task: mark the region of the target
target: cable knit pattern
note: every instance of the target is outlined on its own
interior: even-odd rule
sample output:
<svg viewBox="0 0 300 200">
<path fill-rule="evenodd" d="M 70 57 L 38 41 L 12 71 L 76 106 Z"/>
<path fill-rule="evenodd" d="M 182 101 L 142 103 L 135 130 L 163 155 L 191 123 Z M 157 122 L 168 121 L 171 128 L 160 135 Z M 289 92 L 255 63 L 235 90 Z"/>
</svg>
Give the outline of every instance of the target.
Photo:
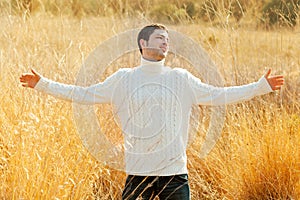
<svg viewBox="0 0 300 200">
<path fill-rule="evenodd" d="M 253 98 L 255 96 L 265 94 L 272 91 L 266 79 L 263 76 L 259 81 L 247 85 L 221 88 L 205 84 L 186 70 L 179 68 L 172 68 L 164 66 L 164 60 L 157 62 L 148 61 L 142 58 L 140 66 L 131 69 L 124 68 L 120 69 L 101 83 L 93 85 L 89 87 L 82 87 L 58 83 L 42 77 L 36 86 L 35 89 L 60 98 L 85 104 L 111 103 L 114 104 L 116 113 L 120 119 L 124 136 L 126 172 L 133 175 L 165 176 L 170 175 L 187 173 L 187 163 L 186 148 L 188 137 L 188 129 L 191 109 L 193 105 L 197 104 L 208 105 L 221 105 L 239 102 Z"/>
</svg>

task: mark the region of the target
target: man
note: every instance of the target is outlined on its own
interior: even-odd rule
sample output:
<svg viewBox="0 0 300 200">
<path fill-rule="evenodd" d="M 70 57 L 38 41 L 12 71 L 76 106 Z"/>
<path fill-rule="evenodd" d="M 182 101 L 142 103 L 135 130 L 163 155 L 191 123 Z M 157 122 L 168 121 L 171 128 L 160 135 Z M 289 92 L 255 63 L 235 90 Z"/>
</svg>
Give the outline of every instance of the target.
<svg viewBox="0 0 300 200">
<path fill-rule="evenodd" d="M 284 83 L 283 76 L 277 76 L 269 77 L 271 69 L 257 82 L 241 86 L 220 88 L 205 84 L 186 70 L 179 68 L 171 68 L 163 65 L 169 49 L 169 42 L 168 31 L 164 25 L 153 24 L 143 28 L 139 33 L 137 41 L 142 56 L 140 66 L 130 69 L 120 69 L 101 83 L 87 87 L 82 87 L 54 82 L 43 77 L 33 70 L 28 74 L 23 74 L 20 78 L 22 86 L 32 88 L 60 98 L 86 104 L 113 103 L 120 119 L 124 136 L 126 171 L 128 175 L 122 197 L 124 199 L 136 199 L 140 196 L 144 199 L 153 199 L 157 196 L 161 199 L 190 200 L 190 191 L 188 181 L 187 161 L 186 150 L 189 118 L 192 105 L 221 105 L 248 100 L 256 96 L 265 94 L 275 90 L 279 90 Z"/>
</svg>

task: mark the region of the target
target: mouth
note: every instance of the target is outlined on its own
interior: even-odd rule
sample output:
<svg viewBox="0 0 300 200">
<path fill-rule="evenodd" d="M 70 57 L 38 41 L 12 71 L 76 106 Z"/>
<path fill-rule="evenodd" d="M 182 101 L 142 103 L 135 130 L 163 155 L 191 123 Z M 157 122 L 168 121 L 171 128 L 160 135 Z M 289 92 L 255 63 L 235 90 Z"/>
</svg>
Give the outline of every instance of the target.
<svg viewBox="0 0 300 200">
<path fill-rule="evenodd" d="M 160 50 L 161 48 L 164 53 L 167 51 L 167 47 L 161 47 Z"/>
</svg>

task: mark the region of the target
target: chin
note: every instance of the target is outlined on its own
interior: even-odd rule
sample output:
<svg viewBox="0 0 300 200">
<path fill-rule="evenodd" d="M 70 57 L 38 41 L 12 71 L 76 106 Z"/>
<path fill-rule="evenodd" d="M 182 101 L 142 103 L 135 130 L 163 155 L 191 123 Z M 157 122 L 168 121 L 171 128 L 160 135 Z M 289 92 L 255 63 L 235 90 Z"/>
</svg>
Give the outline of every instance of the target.
<svg viewBox="0 0 300 200">
<path fill-rule="evenodd" d="M 162 54 L 162 55 L 157 56 L 156 60 L 159 61 L 160 61 L 166 58 L 166 55 Z"/>
<path fill-rule="evenodd" d="M 157 56 L 161 58 L 161 60 L 165 58 L 166 58 L 167 54 L 167 52 L 163 52 L 161 53 Z"/>
<path fill-rule="evenodd" d="M 152 51 L 151 54 L 147 54 L 147 57 L 145 54 L 145 58 L 150 59 L 148 60 L 153 60 L 160 61 L 166 58 L 167 52 L 159 51 Z"/>
</svg>

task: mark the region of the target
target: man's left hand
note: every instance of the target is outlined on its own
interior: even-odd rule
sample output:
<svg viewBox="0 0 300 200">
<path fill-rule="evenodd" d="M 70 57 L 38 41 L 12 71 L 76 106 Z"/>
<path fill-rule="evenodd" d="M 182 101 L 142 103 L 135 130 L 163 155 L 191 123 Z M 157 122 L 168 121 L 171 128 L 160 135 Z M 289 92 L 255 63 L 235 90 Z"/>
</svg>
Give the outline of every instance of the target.
<svg viewBox="0 0 300 200">
<path fill-rule="evenodd" d="M 273 91 L 276 90 L 282 89 L 281 88 L 281 87 L 284 83 L 284 77 L 282 75 L 270 76 L 271 72 L 271 69 L 269 69 L 265 75 L 265 77 Z"/>
</svg>

